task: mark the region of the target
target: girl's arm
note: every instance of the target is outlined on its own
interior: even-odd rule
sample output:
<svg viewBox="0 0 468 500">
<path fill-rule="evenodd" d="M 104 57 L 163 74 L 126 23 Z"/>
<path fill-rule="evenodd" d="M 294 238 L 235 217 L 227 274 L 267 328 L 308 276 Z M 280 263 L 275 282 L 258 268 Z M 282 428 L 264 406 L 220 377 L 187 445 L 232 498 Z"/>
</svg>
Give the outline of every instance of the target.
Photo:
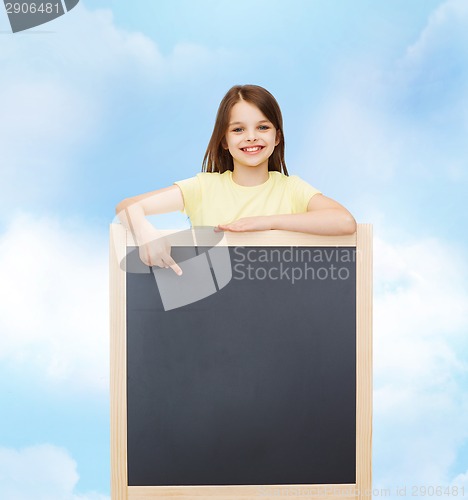
<svg viewBox="0 0 468 500">
<path fill-rule="evenodd" d="M 343 206 L 334 200 L 321 194 L 316 194 L 310 200 L 307 208 L 307 212 L 296 214 L 275 215 L 271 216 L 271 229 L 279 229 L 303 232 L 321 235 L 342 235 L 353 234 L 356 230 L 356 221 L 349 211 Z"/>
<path fill-rule="evenodd" d="M 239 231 L 237 232 L 250 231 L 269 230 L 273 229 L 295 231 L 309 233 L 319 235 L 340 235 L 353 234 L 356 230 L 356 221 L 348 210 L 337 202 L 321 194 L 316 194 L 309 200 L 307 211 L 303 213 L 262 216 L 242 218 L 228 224 L 218 226 L 217 230 Z"/>
<path fill-rule="evenodd" d="M 140 256 L 143 262 L 147 265 L 156 265 L 160 267 L 170 267 L 179 274 L 182 273 L 181 269 L 170 256 L 170 245 L 162 237 L 161 233 L 146 218 L 147 215 L 153 215 L 176 211 L 181 211 L 184 207 L 184 202 L 181 190 L 177 185 L 168 187 L 122 200 L 116 207 L 116 214 L 121 222 L 132 234 L 136 243 L 140 248 Z"/>
<path fill-rule="evenodd" d="M 116 214 L 131 205 L 137 204 L 142 207 L 146 215 L 154 215 L 173 211 L 182 210 L 184 207 L 184 202 L 181 189 L 175 184 L 168 187 L 146 193 L 136 196 L 124 199 L 116 207 Z"/>
</svg>

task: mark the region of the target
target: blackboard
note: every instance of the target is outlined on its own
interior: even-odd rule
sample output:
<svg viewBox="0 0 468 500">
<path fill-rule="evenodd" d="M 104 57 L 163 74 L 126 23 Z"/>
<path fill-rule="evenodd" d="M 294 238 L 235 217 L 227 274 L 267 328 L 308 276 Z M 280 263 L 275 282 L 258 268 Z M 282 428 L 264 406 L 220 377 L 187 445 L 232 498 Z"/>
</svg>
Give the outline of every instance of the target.
<svg viewBox="0 0 468 500">
<path fill-rule="evenodd" d="M 359 441 L 357 415 L 358 299 L 356 245 L 319 246 L 319 238 L 313 245 L 254 245 L 232 245 L 228 247 L 232 265 L 232 278 L 228 284 L 205 298 L 172 310 L 164 309 L 154 276 L 151 272 L 125 272 L 125 353 L 126 483 L 129 492 L 138 487 L 156 487 L 263 485 L 359 485 Z M 171 250 L 176 263 L 183 261 L 193 250 L 179 245 Z M 127 246 L 127 257 L 138 255 L 136 247 Z M 197 253 L 204 253 L 209 248 L 197 247 Z"/>
</svg>

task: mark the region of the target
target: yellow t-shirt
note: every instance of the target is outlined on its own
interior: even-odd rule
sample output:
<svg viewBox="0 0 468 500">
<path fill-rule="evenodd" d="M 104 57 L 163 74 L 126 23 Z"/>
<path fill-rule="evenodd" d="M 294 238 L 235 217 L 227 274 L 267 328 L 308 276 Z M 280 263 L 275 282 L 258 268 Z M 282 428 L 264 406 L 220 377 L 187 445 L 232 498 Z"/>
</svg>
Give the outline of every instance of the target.
<svg viewBox="0 0 468 500">
<path fill-rule="evenodd" d="M 296 175 L 287 176 L 277 171 L 269 171 L 269 180 L 257 186 L 243 186 L 234 182 L 232 178 L 232 171 L 228 170 L 221 174 L 217 172 L 201 172 L 190 178 L 174 182 L 182 191 L 184 202 L 184 208 L 182 212 L 189 216 L 192 226 L 215 226 L 219 224 L 226 224 L 243 217 L 266 215 L 291 214 L 306 212 L 308 203 L 311 197 L 321 192 Z"/>
</svg>

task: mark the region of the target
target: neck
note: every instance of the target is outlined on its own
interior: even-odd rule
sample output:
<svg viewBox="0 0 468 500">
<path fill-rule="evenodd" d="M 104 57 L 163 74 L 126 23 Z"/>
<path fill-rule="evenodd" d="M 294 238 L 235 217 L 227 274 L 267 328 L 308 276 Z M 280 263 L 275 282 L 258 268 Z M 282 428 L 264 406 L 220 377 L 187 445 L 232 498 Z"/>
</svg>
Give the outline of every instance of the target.
<svg viewBox="0 0 468 500">
<path fill-rule="evenodd" d="M 250 187 L 259 185 L 264 183 L 269 180 L 268 164 L 251 167 L 241 165 L 234 165 L 234 169 L 232 174 L 232 178 L 235 183 L 244 186 Z"/>
</svg>

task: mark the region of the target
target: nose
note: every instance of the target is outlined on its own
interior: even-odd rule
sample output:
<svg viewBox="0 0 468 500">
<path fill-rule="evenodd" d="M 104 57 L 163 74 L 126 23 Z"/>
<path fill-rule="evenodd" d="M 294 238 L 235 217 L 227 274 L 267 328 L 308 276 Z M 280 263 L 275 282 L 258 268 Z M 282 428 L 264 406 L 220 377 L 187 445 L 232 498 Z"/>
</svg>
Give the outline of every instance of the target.
<svg viewBox="0 0 468 500">
<path fill-rule="evenodd" d="M 252 129 L 247 131 L 247 141 L 256 141 L 257 139 L 257 134 L 256 129 Z"/>
</svg>

